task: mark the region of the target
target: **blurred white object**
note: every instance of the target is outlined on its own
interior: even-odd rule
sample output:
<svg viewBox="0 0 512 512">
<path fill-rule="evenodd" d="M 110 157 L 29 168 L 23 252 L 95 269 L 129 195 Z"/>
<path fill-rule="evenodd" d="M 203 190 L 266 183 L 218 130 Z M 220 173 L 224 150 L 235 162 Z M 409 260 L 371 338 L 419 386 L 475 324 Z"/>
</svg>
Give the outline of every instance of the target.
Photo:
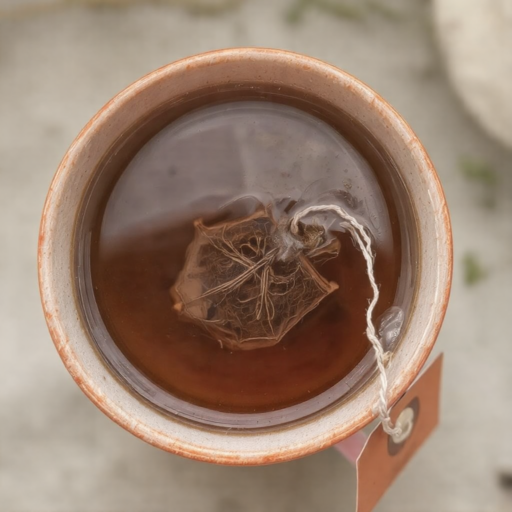
<svg viewBox="0 0 512 512">
<path fill-rule="evenodd" d="M 451 81 L 467 108 L 488 132 L 507 146 L 512 148 L 512 0 L 434 0 L 434 15 L 438 33 Z"/>
</svg>

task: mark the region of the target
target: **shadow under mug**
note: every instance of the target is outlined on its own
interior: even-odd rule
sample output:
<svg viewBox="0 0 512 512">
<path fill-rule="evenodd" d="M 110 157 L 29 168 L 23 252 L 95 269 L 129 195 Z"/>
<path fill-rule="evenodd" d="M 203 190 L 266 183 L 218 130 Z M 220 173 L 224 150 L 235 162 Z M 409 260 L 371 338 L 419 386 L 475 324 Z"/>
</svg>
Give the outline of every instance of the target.
<svg viewBox="0 0 512 512">
<path fill-rule="evenodd" d="M 289 460 L 322 450 L 355 433 L 375 418 L 374 408 L 378 399 L 379 383 L 375 373 L 361 386 L 338 403 L 302 420 L 255 430 L 219 429 L 191 423 L 163 412 L 129 388 L 107 364 L 95 345 L 81 315 L 76 288 L 76 263 L 73 247 L 83 199 L 101 161 L 116 141 L 153 112 L 206 85 L 211 88 L 244 84 L 282 86 L 314 97 L 343 111 L 370 132 L 393 162 L 410 204 L 415 241 L 414 290 L 408 306 L 407 319 L 388 366 L 389 403 L 394 403 L 406 390 L 422 368 L 435 342 L 447 308 L 452 272 L 452 243 L 449 217 L 442 189 L 435 171 L 424 149 L 408 125 L 381 97 L 354 77 L 330 65 L 306 56 L 278 50 L 242 48 L 215 51 L 184 59 L 159 69 L 135 82 L 111 100 L 87 125 L 72 144 L 61 163 L 51 185 L 44 209 L 40 232 L 38 265 L 41 296 L 47 323 L 55 345 L 69 372 L 84 392 L 103 412 L 120 425 L 145 441 L 170 452 L 200 460 L 225 464 L 265 464 Z"/>
</svg>

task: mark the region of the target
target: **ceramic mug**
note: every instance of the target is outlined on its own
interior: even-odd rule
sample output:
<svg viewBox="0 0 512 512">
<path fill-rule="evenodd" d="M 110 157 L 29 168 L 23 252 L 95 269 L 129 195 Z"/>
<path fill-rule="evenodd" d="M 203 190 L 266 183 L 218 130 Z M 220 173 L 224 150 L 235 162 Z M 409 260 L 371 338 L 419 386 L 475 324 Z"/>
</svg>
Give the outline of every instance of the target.
<svg viewBox="0 0 512 512">
<path fill-rule="evenodd" d="M 74 238 L 84 196 L 103 158 L 114 143 L 149 114 L 203 86 L 216 87 L 237 86 L 241 84 L 271 84 L 310 95 L 343 111 L 370 132 L 393 161 L 411 206 L 417 252 L 414 269 L 414 292 L 411 296 L 407 318 L 387 369 L 389 381 L 389 403 L 395 402 L 406 390 L 422 368 L 436 340 L 447 306 L 452 274 L 452 243 L 449 217 L 443 192 L 434 168 L 419 140 L 400 116 L 376 93 L 351 75 L 316 59 L 280 50 L 241 48 L 215 51 L 184 59 L 161 68 L 135 82 L 111 100 L 87 125 L 72 144 L 61 163 L 51 185 L 44 209 L 40 231 L 38 267 L 42 302 L 48 326 L 55 345 L 68 371 L 90 400 L 114 421 L 143 440 L 170 452 L 204 461 L 226 464 L 262 464 L 286 461 L 322 450 L 352 435 L 375 418 L 374 408 L 378 398 L 379 384 L 375 374 L 354 392 L 337 403 L 308 418 L 262 429 L 243 430 L 211 428 L 185 421 L 162 411 L 136 393 L 107 364 L 94 343 L 81 315 L 76 290 L 76 261 L 74 257 Z"/>
</svg>

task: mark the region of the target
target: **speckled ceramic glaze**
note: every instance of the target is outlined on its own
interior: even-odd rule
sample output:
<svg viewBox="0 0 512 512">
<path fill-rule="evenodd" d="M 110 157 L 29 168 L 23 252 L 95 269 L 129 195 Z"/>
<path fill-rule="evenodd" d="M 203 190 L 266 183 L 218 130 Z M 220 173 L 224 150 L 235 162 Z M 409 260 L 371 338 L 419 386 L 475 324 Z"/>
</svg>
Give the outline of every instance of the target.
<svg viewBox="0 0 512 512">
<path fill-rule="evenodd" d="M 39 244 L 39 276 L 42 301 L 49 329 L 58 351 L 69 372 L 84 392 L 103 412 L 120 425 L 142 439 L 162 449 L 199 460 L 227 464 L 264 464 L 289 460 L 321 450 L 353 434 L 374 419 L 373 408 L 377 400 L 378 384 L 376 378 L 346 400 L 307 421 L 263 431 L 236 433 L 193 426 L 163 414 L 131 392 L 112 373 L 96 350 L 80 317 L 74 289 L 72 253 L 74 230 L 82 198 L 100 160 L 116 140 L 150 111 L 197 88 L 198 84 L 212 86 L 244 82 L 283 84 L 315 95 L 337 105 L 369 129 L 393 159 L 409 194 L 416 219 L 419 247 L 419 261 L 415 299 L 406 329 L 389 365 L 390 402 L 394 402 L 409 386 L 424 364 L 435 342 L 447 307 L 452 271 L 452 247 L 449 217 L 443 193 L 436 173 L 423 147 L 411 129 L 393 109 L 371 89 L 350 75 L 328 64 L 305 56 L 277 50 L 242 48 L 217 51 L 188 58 L 166 66 L 142 78 L 117 95 L 87 125 L 68 150 L 52 182 L 43 213 Z"/>
</svg>

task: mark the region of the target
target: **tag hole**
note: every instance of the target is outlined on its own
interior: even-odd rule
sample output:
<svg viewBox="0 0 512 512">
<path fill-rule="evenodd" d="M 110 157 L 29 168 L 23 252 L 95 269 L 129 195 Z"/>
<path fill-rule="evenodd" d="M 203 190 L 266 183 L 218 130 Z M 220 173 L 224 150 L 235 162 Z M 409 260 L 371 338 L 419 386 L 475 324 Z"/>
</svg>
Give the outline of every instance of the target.
<svg viewBox="0 0 512 512">
<path fill-rule="evenodd" d="M 412 407 L 407 407 L 401 412 L 396 421 L 395 426 L 401 428 L 401 434 L 392 437 L 392 441 L 396 444 L 400 444 L 404 442 L 411 435 L 414 425 L 415 413 Z"/>
</svg>

